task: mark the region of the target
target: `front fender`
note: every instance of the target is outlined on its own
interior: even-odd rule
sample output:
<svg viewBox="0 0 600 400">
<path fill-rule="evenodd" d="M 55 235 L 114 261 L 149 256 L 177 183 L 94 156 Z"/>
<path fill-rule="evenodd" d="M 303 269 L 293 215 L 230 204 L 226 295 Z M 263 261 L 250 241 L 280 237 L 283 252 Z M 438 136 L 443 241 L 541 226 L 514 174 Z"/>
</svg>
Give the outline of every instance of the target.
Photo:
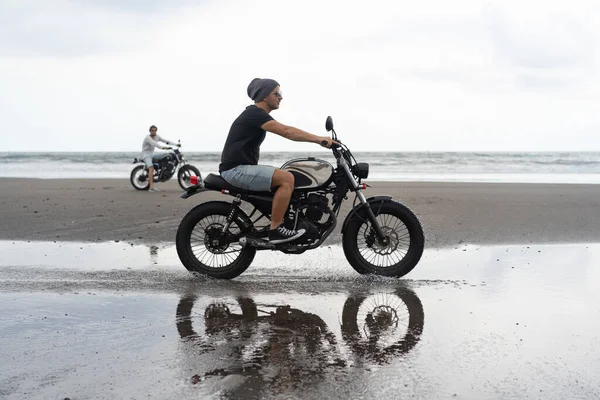
<svg viewBox="0 0 600 400">
<path fill-rule="evenodd" d="M 201 185 L 199 184 L 190 187 L 185 190 L 180 196 L 180 198 L 186 199 L 196 194 L 206 191 L 210 190 L 205 188 Z"/>
<path fill-rule="evenodd" d="M 385 202 L 392 201 L 392 196 L 386 195 L 380 195 L 376 196 L 373 196 L 366 199 L 368 204 L 374 209 L 376 210 L 379 203 L 383 203 Z M 349 212 L 344 221 L 341 230 L 342 234 L 344 232 L 349 222 L 353 216 L 358 214 L 365 205 L 361 203 L 357 205 Z"/>
</svg>

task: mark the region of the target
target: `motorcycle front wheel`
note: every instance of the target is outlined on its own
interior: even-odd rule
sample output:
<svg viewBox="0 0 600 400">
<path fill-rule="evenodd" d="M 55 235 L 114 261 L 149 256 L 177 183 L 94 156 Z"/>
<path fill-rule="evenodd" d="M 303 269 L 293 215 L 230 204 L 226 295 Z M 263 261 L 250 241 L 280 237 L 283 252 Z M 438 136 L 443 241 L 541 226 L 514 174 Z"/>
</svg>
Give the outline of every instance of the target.
<svg viewBox="0 0 600 400">
<path fill-rule="evenodd" d="M 186 189 L 192 186 L 190 180 L 191 176 L 195 176 L 199 178 L 199 181 L 201 181 L 201 175 L 198 169 L 191 165 L 183 165 L 179 170 L 177 175 L 179 184 L 182 189 Z"/>
<path fill-rule="evenodd" d="M 402 277 L 411 271 L 418 263 L 422 255 L 424 247 L 424 236 L 422 227 L 418 219 L 412 211 L 398 202 L 388 201 L 370 205 L 383 232 L 388 239 L 388 243 L 384 245 L 379 242 L 375 231 L 364 210 L 359 210 L 351 216 L 343 235 L 343 250 L 348 261 L 355 270 L 362 274 L 371 274 L 392 277 Z"/>
<path fill-rule="evenodd" d="M 137 190 L 149 190 L 149 183 L 148 172 L 144 165 L 137 165 L 131 172 L 130 177 L 130 181 L 133 187 Z"/>
<path fill-rule="evenodd" d="M 227 223 L 227 219 L 232 207 L 231 203 L 221 202 L 208 202 L 199 205 L 192 209 L 182 220 L 176 233 L 176 247 L 178 255 L 185 268 L 192 272 L 220 279 L 232 279 L 243 273 L 249 266 L 253 260 L 257 249 L 249 246 L 243 247 L 236 241 L 230 239 L 233 235 L 238 235 L 249 228 L 250 221 L 242 210 L 238 210 L 238 216 L 224 233 L 223 229 Z"/>
<path fill-rule="evenodd" d="M 342 316 L 342 336 L 356 354 L 366 359 L 372 360 L 382 364 L 397 356 L 408 353 L 419 341 L 424 327 L 424 314 L 423 305 L 414 291 L 405 287 L 400 287 L 392 293 L 359 294 L 348 298 L 344 304 Z"/>
</svg>

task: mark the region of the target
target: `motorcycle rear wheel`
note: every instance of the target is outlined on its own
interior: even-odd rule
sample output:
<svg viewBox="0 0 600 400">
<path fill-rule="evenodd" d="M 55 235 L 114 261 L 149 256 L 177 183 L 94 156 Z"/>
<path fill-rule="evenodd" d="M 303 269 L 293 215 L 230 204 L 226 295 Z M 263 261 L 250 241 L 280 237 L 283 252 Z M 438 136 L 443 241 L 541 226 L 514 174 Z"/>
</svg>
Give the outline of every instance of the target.
<svg viewBox="0 0 600 400">
<path fill-rule="evenodd" d="M 185 268 L 192 272 L 220 279 L 232 279 L 243 273 L 249 266 L 253 260 L 257 249 L 249 246 L 243 247 L 237 242 L 229 242 L 226 236 L 238 234 L 249 228 L 251 223 L 248 218 L 242 210 L 238 210 L 238 216 L 231 224 L 224 235 L 222 231 L 232 207 L 231 203 L 214 201 L 201 204 L 190 210 L 180 223 L 176 236 L 176 247 L 178 255 Z"/>
<path fill-rule="evenodd" d="M 214 331 L 224 330 L 231 335 L 232 327 L 237 328 L 243 338 L 251 338 L 253 325 L 247 323 L 254 321 L 258 318 L 258 313 L 256 303 L 249 297 L 238 296 L 234 298 L 219 298 L 219 301 L 214 301 L 207 305 L 202 304 L 203 307 L 198 306 L 194 309 L 199 296 L 193 294 L 189 294 L 181 298 L 176 310 L 176 326 L 182 340 L 192 340 L 201 344 L 204 351 L 217 349 L 218 343 L 211 343 L 211 338 L 216 340 L 211 333 L 217 333 Z M 213 320 L 212 329 L 209 327 L 210 323 L 206 320 Z M 210 312 L 214 309 L 217 312 Z"/>
<path fill-rule="evenodd" d="M 149 188 L 148 172 L 144 165 L 137 165 L 131 172 L 130 177 L 130 181 L 133 187 L 137 190 L 148 190 Z"/>
<path fill-rule="evenodd" d="M 191 165 L 183 165 L 179 170 L 177 174 L 178 182 L 181 188 L 185 190 L 192 186 L 190 180 L 191 176 L 195 176 L 199 178 L 199 181 L 201 181 L 201 175 L 198 169 Z"/>
<path fill-rule="evenodd" d="M 364 210 L 360 210 L 352 216 L 343 234 L 343 247 L 346 258 L 353 268 L 361 274 L 371 274 L 392 277 L 402 277 L 411 271 L 418 263 L 422 255 L 424 247 L 424 236 L 422 227 L 418 219 L 412 211 L 398 202 L 389 201 L 370 205 L 383 231 L 390 239 L 389 244 L 384 246 L 379 244 L 374 230 Z"/>
</svg>

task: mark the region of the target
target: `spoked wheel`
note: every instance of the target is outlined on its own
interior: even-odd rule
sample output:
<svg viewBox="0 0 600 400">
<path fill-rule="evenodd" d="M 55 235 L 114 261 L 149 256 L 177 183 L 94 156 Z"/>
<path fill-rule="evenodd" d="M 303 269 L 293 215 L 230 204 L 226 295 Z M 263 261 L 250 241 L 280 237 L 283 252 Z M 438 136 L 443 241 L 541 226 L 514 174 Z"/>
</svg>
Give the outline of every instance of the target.
<svg viewBox="0 0 600 400">
<path fill-rule="evenodd" d="M 185 190 L 191 186 L 190 177 L 194 176 L 198 177 L 198 180 L 201 181 L 201 175 L 198 169 L 191 165 L 183 165 L 179 170 L 177 176 L 180 187 Z"/>
<path fill-rule="evenodd" d="M 221 202 L 208 202 L 195 207 L 184 217 L 179 226 L 176 237 L 176 246 L 179 257 L 186 268 L 190 271 L 222 279 L 228 279 L 235 278 L 246 270 L 251 263 L 257 250 L 251 246 L 242 247 L 238 242 L 239 234 L 250 228 L 251 223 L 243 211 L 239 210 L 237 219 L 233 221 L 225 231 L 228 216 L 232 207 L 231 203 Z"/>
<path fill-rule="evenodd" d="M 371 274 L 394 277 L 400 277 L 405 275 L 415 267 L 420 259 L 424 248 L 424 236 L 420 222 L 413 212 L 400 203 L 390 201 L 382 203 L 374 203 L 371 207 L 383 232 L 386 237 L 384 241 L 380 241 L 364 210 L 360 210 L 352 216 L 343 234 L 343 247 L 347 260 L 356 271 L 362 274 Z"/>
<path fill-rule="evenodd" d="M 401 288 L 392 293 L 378 293 L 370 295 L 362 295 L 348 298 L 344 306 L 342 317 L 342 335 L 344 339 L 357 354 L 367 359 L 373 360 L 379 363 L 387 362 L 389 358 L 404 354 L 411 350 L 418 342 L 423 329 L 424 321 L 424 313 L 422 304 L 417 296 L 411 289 Z"/>
<path fill-rule="evenodd" d="M 132 171 L 130 175 L 130 181 L 133 187 L 137 190 L 149 190 L 149 185 L 148 170 L 142 165 L 137 165 Z"/>
<path fill-rule="evenodd" d="M 177 329 L 182 339 L 205 342 L 203 348 L 214 349 L 219 340 L 215 340 L 212 344 L 208 336 L 220 335 L 215 339 L 247 338 L 251 336 L 252 332 L 248 323 L 256 320 L 258 313 L 256 304 L 251 298 L 243 297 L 230 298 L 226 297 L 210 303 L 203 309 L 195 307 L 198 299 L 196 295 L 187 295 L 180 299 L 176 312 Z"/>
</svg>

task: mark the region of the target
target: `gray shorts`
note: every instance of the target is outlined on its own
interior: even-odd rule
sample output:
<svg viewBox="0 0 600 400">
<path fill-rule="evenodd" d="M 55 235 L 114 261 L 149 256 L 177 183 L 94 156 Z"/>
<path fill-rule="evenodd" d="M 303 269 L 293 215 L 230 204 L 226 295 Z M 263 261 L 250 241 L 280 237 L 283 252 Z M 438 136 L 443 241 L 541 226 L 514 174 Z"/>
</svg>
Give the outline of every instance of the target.
<svg viewBox="0 0 600 400">
<path fill-rule="evenodd" d="M 147 156 L 143 158 L 142 159 L 147 169 L 153 166 L 153 163 L 152 156 Z"/>
<path fill-rule="evenodd" d="M 275 167 L 266 165 L 241 165 L 220 173 L 223 179 L 233 186 L 246 190 L 255 191 L 270 191 L 273 173 L 276 169 Z"/>
</svg>

